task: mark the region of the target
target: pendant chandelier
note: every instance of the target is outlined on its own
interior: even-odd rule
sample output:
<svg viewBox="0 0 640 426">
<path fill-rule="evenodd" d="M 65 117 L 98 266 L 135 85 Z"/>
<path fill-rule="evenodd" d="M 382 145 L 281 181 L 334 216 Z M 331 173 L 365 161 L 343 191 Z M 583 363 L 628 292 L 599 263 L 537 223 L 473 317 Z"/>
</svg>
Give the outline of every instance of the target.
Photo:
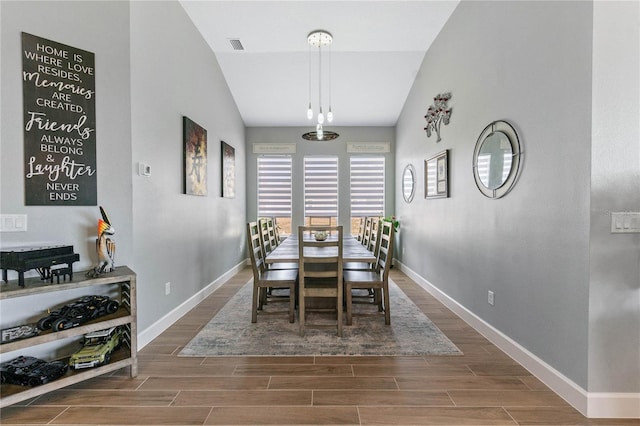
<svg viewBox="0 0 640 426">
<path fill-rule="evenodd" d="M 337 138 L 339 134 L 332 132 L 324 131 L 323 126 L 325 122 L 331 123 L 333 119 L 333 114 L 331 104 L 331 58 L 330 47 L 333 41 L 332 35 L 328 32 L 324 30 L 315 30 L 308 34 L 307 40 L 310 47 L 309 50 L 309 101 L 307 113 L 307 118 L 311 121 L 314 117 L 314 113 L 311 100 L 312 84 L 312 80 L 311 47 L 318 48 L 318 109 L 316 131 L 303 134 L 303 138 L 309 140 L 331 140 Z M 328 79 L 328 87 L 329 99 L 328 110 L 326 116 L 323 112 L 322 93 L 322 55 L 322 47 L 329 48 L 328 61 L 329 74 Z"/>
</svg>

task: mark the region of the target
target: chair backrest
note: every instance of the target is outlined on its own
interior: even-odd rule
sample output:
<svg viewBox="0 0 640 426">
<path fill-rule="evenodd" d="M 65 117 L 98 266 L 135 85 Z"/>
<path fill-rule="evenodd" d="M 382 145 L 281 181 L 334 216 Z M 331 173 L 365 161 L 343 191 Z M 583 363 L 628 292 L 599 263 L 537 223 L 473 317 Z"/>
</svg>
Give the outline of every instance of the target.
<svg viewBox="0 0 640 426">
<path fill-rule="evenodd" d="M 275 239 L 276 246 L 280 245 L 281 241 L 280 235 L 279 233 L 279 229 L 276 218 L 274 217 L 272 220 L 273 231 Z"/>
<path fill-rule="evenodd" d="M 258 222 L 260 237 L 260 242 L 262 250 L 263 256 L 264 258 L 276 248 L 269 234 L 268 222 L 268 218 L 259 218 Z"/>
<path fill-rule="evenodd" d="M 250 257 L 251 264 L 253 272 L 254 280 L 259 280 L 264 270 L 264 256 L 261 244 L 261 235 L 259 226 L 257 222 L 249 222 L 247 225 L 247 245 Z"/>
<path fill-rule="evenodd" d="M 380 231 L 381 233 L 380 219 L 377 217 L 372 217 L 371 220 L 370 233 L 370 237 L 369 242 L 366 248 L 371 251 L 377 257 L 379 245 Z"/>
<path fill-rule="evenodd" d="M 308 225 L 309 227 L 320 226 L 324 227 L 324 229 L 329 235 L 331 234 L 330 230 L 332 218 L 327 216 L 310 216 L 308 219 Z"/>
<path fill-rule="evenodd" d="M 307 226 L 331 226 L 331 217 L 327 216 L 309 216 L 309 225 Z"/>
<path fill-rule="evenodd" d="M 379 240 L 379 247 L 377 259 L 377 266 L 382 276 L 381 277 L 383 281 L 387 281 L 393 260 L 393 244 L 395 231 L 392 222 L 382 220 L 380 226 L 381 230 Z"/>
<path fill-rule="evenodd" d="M 360 219 L 358 232 L 357 237 L 357 241 L 361 242 L 364 236 L 365 224 L 366 217 L 361 217 Z"/>
<path fill-rule="evenodd" d="M 363 237 L 361 241 L 362 244 L 366 247 L 368 247 L 370 241 L 371 231 L 372 217 L 366 217 L 365 220 L 364 230 Z"/>
<path fill-rule="evenodd" d="M 266 217 L 266 223 L 269 239 L 270 244 L 272 249 L 273 249 L 279 245 L 278 235 L 277 234 L 275 225 L 274 220 L 272 217 L 268 217 L 267 219 Z"/>
<path fill-rule="evenodd" d="M 337 278 L 340 289 L 342 285 L 343 265 L 343 225 L 330 227 L 322 226 L 299 226 L 298 231 L 299 267 L 299 278 L 301 287 L 304 286 L 305 279 L 311 278 L 316 279 Z M 313 237 L 308 237 L 317 231 L 331 232 L 331 236 L 323 241 L 318 241 Z"/>
</svg>

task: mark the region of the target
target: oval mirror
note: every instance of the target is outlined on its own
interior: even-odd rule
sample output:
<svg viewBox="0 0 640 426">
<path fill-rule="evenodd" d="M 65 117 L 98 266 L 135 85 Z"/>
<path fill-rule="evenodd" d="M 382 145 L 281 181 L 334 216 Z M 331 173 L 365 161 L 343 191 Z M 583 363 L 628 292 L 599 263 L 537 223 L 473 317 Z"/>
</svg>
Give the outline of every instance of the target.
<svg viewBox="0 0 640 426">
<path fill-rule="evenodd" d="M 519 171 L 520 159 L 521 154 L 519 140 L 514 128 L 508 123 L 504 121 L 496 121 L 486 126 L 478 138 L 473 158 L 473 166 L 474 176 L 478 189 L 486 196 L 490 198 L 499 198 L 507 194 L 514 185 Z"/>
<path fill-rule="evenodd" d="M 402 181 L 402 191 L 404 199 L 407 203 L 411 202 L 415 194 L 416 179 L 416 175 L 415 170 L 412 164 L 408 164 L 405 168 L 403 172 Z"/>
</svg>

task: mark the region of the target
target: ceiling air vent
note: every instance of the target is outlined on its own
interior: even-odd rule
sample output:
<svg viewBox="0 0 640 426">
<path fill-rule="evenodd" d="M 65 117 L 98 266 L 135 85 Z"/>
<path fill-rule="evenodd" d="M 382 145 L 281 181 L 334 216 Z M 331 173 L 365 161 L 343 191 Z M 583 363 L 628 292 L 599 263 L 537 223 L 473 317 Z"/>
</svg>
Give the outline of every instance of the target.
<svg viewBox="0 0 640 426">
<path fill-rule="evenodd" d="M 234 50 L 244 50 L 244 48 L 240 40 L 238 39 L 229 39 L 229 41 L 231 45 Z"/>
</svg>

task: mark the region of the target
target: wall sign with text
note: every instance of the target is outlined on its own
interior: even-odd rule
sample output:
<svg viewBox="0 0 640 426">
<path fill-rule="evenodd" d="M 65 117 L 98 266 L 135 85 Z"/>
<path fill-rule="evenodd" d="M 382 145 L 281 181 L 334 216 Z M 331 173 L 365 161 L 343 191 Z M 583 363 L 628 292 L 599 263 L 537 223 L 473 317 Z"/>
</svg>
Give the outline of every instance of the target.
<svg viewBox="0 0 640 426">
<path fill-rule="evenodd" d="M 25 178 L 25 205 L 97 205 L 95 110 L 95 59 L 93 53 L 22 32 L 23 74 L 24 144 Z"/>
</svg>

